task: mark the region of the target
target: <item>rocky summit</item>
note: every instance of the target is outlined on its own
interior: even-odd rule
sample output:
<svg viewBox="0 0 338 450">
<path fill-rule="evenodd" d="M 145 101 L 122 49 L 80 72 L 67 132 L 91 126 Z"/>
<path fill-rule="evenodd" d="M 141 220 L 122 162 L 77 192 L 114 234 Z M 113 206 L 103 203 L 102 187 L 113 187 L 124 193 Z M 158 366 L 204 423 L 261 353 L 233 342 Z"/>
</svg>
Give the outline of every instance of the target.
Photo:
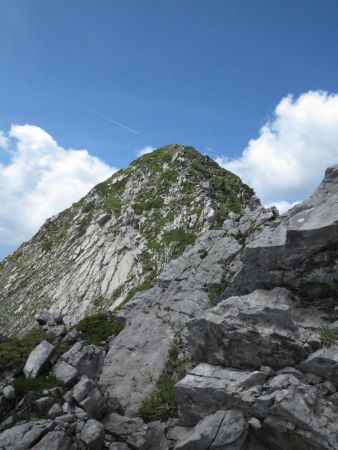
<svg viewBox="0 0 338 450">
<path fill-rule="evenodd" d="M 20 332 L 33 324 L 36 315 L 50 308 L 61 311 L 67 323 L 75 323 L 87 314 L 114 307 L 133 296 L 135 292 L 149 288 L 166 263 L 178 256 L 203 232 L 221 226 L 229 210 L 240 214 L 246 206 L 255 201 L 252 190 L 233 174 L 219 167 L 213 160 L 190 147 L 170 145 L 145 155 L 91 190 L 88 195 L 60 214 L 48 220 L 30 242 L 24 244 L 0 264 L 0 302 L 1 308 L 0 333 Z"/>
<path fill-rule="evenodd" d="M 311 197 L 279 217 L 275 208 L 263 208 L 252 191 L 235 176 L 191 148 L 176 145 L 164 147 L 144 156 L 97 187 L 71 208 L 46 222 L 37 235 L 4 261 L 1 268 L 0 417 L 0 450 L 52 449 L 134 450 L 338 450 L 338 306 L 337 283 L 338 231 L 338 165 L 327 169 L 324 180 Z"/>
</svg>

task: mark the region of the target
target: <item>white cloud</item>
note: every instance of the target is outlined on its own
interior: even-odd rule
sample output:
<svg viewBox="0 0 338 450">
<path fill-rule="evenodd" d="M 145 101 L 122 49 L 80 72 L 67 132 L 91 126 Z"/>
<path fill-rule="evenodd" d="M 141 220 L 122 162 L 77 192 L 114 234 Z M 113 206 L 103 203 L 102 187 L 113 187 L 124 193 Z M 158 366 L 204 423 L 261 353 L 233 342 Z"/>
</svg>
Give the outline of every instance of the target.
<svg viewBox="0 0 338 450">
<path fill-rule="evenodd" d="M 9 139 L 6 137 L 4 132 L 0 130 L 0 149 L 7 149 L 9 145 Z"/>
<path fill-rule="evenodd" d="M 224 167 L 236 173 L 254 189 L 264 204 L 279 204 L 284 210 L 287 206 L 308 196 L 320 182 L 327 167 L 338 163 L 338 94 L 330 94 L 320 91 L 311 91 L 296 98 L 289 96 L 282 99 L 275 109 L 273 117 L 260 130 L 258 138 L 251 140 L 239 158 L 230 160 L 221 157 L 216 160 Z"/>
<path fill-rule="evenodd" d="M 137 152 L 137 157 L 140 157 L 146 154 L 150 153 L 155 150 L 155 147 L 151 146 L 147 146 L 143 148 Z"/>
<path fill-rule="evenodd" d="M 87 150 L 64 149 L 45 131 L 37 126 L 25 125 L 21 126 L 13 125 L 7 137 L 3 132 L 0 136 L 4 141 L 9 151 L 10 159 L 8 163 L 0 165 L 0 246 L 16 245 L 29 238 L 37 231 L 45 219 L 63 210 L 82 197 L 96 184 L 109 177 L 116 169 L 107 165 L 98 158 L 90 155 Z"/>
</svg>

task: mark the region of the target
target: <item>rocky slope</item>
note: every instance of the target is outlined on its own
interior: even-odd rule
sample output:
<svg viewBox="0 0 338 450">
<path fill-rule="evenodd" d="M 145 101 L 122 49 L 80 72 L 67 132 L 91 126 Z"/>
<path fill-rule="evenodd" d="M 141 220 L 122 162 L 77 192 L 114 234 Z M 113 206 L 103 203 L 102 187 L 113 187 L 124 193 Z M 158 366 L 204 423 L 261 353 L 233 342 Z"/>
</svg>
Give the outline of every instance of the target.
<svg viewBox="0 0 338 450">
<path fill-rule="evenodd" d="M 135 292 L 149 288 L 166 263 L 183 252 L 186 246 L 193 243 L 198 235 L 207 230 L 221 225 L 228 211 L 240 212 L 249 204 L 256 204 L 253 191 L 236 176 L 220 167 L 208 157 L 200 154 L 191 147 L 174 145 L 161 148 L 136 160 L 126 169 L 120 170 L 105 182 L 98 185 L 85 197 L 68 209 L 47 221 L 36 235 L 0 264 L 0 333 L 19 332 L 32 325 L 36 314 L 52 307 L 62 312 L 67 323 L 74 323 L 90 312 L 111 308 L 132 297 Z"/>
<path fill-rule="evenodd" d="M 0 406 L 0 450 L 45 449 L 144 450 L 336 450 L 338 446 L 338 302 L 336 291 L 336 254 L 338 247 L 338 165 L 327 170 L 322 184 L 310 198 L 278 218 L 274 209 L 266 210 L 252 200 L 238 212 L 228 212 L 221 219 L 222 225 L 215 230 L 206 230 L 178 257 L 165 264 L 150 289 L 138 292 L 115 315 L 95 317 L 79 327 L 82 332 L 67 330 L 60 315 L 49 313 L 39 317 L 40 329 L 27 335 L 24 342 L 32 342 L 33 351 L 24 359 L 19 370 L 9 364 L 2 371 Z M 0 343 L 0 357 L 11 342 L 12 338 Z"/>
</svg>

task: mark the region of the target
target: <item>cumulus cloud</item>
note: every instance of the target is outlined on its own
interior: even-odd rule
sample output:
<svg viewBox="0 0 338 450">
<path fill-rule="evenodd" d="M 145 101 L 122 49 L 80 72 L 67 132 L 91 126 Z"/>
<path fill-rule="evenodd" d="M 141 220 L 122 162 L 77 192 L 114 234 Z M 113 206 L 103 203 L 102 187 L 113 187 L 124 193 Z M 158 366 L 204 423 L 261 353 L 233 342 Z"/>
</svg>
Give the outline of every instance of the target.
<svg viewBox="0 0 338 450">
<path fill-rule="evenodd" d="M 13 125 L 8 135 L 0 132 L 0 145 L 8 149 L 10 156 L 9 162 L 0 164 L 0 246 L 16 245 L 29 238 L 37 231 L 45 219 L 65 209 L 84 195 L 96 184 L 111 176 L 117 169 L 110 167 L 98 158 L 90 155 L 87 150 L 64 149 L 45 131 L 37 126 L 27 125 Z"/>
<path fill-rule="evenodd" d="M 150 153 L 155 150 L 155 147 L 151 146 L 147 146 L 143 148 L 137 152 L 137 157 L 140 157 L 146 154 Z"/>
<path fill-rule="evenodd" d="M 9 145 L 9 140 L 6 136 L 4 132 L 0 130 L 0 149 L 7 149 Z"/>
<path fill-rule="evenodd" d="M 275 109 L 273 116 L 260 130 L 258 138 L 251 140 L 239 158 L 231 160 L 220 157 L 216 159 L 223 167 L 236 173 L 254 189 L 264 204 L 277 204 L 283 210 L 308 196 L 321 181 L 326 167 L 338 163 L 338 94 L 330 94 L 320 91 L 310 91 L 295 98 L 290 95 L 282 99 Z"/>
</svg>

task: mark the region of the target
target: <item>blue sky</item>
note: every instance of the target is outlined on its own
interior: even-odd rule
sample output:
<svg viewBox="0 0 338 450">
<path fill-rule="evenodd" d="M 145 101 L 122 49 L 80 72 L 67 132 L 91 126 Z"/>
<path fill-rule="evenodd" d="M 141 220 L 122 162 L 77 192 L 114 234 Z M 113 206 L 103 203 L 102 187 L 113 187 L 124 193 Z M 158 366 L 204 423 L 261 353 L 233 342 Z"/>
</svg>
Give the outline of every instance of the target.
<svg viewBox="0 0 338 450">
<path fill-rule="evenodd" d="M 0 20 L 0 128 L 7 136 L 13 124 L 37 126 L 46 131 L 64 149 L 85 149 L 111 167 L 124 167 L 136 156 L 137 151 L 147 146 L 158 146 L 168 143 L 180 143 L 192 145 L 226 164 L 228 160 L 239 158 L 251 139 L 259 139 L 261 127 L 276 114 L 276 106 L 289 94 L 298 95 L 312 91 L 325 91 L 333 96 L 337 93 L 338 67 L 338 2 L 334 0 L 169 0 L 60 0 L 53 2 L 42 0 L 2 0 Z M 7 165 L 15 150 L 0 152 L 0 162 Z M 276 201 L 295 202 L 301 194 L 288 192 L 286 199 L 276 197 Z M 112 119 L 137 132 L 115 125 L 101 116 Z M 15 244 L 3 241 L 3 254 Z"/>
</svg>

